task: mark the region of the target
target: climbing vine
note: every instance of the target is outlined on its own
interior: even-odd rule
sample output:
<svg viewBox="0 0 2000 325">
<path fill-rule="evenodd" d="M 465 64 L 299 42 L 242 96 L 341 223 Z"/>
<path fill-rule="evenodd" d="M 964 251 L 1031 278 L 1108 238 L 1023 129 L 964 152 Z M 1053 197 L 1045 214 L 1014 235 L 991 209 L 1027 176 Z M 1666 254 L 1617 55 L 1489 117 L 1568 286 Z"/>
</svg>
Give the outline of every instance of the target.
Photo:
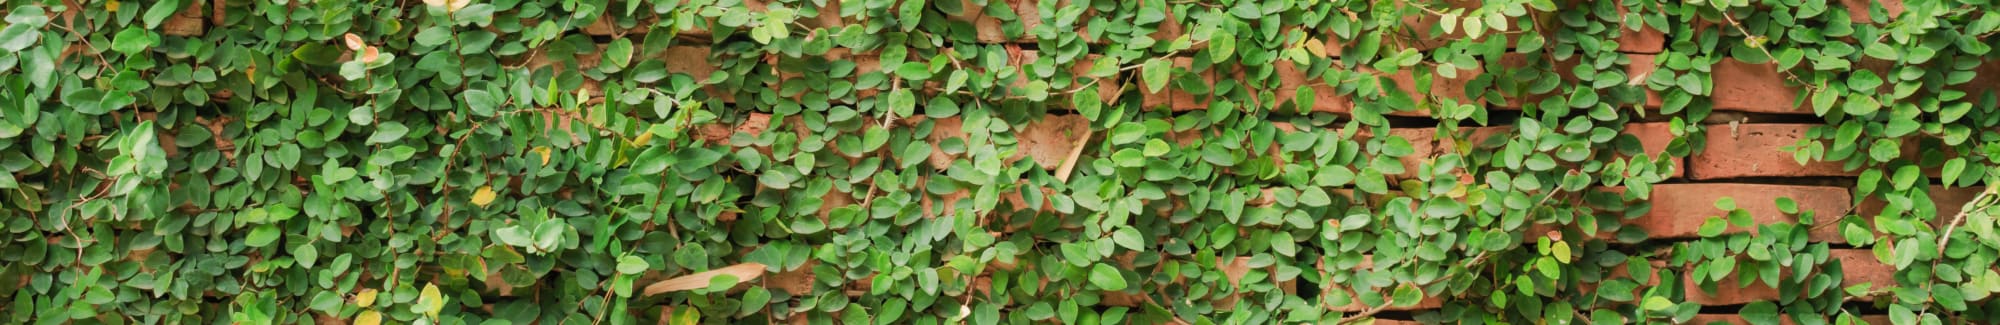
<svg viewBox="0 0 2000 325">
<path fill-rule="evenodd" d="M 1832 1 L 1306 0 L 1163 1 L 445 0 L 406 1 L 34 0 L 0 2 L 0 296 L 0 317 L 14 323 L 893 323 L 1351 323 L 1391 318 L 1433 323 L 1684 323 L 1703 313 L 1736 313 L 1752 324 L 1852 322 L 1883 313 L 1896 324 L 1994 322 L 2000 238 L 1991 183 L 2000 141 L 1990 36 L 2000 29 L 1997 4 L 1975 0 Z M 1683 162 L 1745 119 L 1816 123 L 1787 149 L 1796 161 L 1850 172 L 1853 200 L 1881 202 L 1877 209 L 1810 210 L 1796 197 L 1724 198 L 1687 234 L 1652 229 L 1660 185 L 1692 185 Z M 1776 290 L 1770 300 L 1719 307 L 1702 297 L 1758 285 Z M 1894 267 L 1888 280 L 1858 284 L 1846 276 L 1857 260 Z M 1776 75 L 1775 91 L 1747 91 L 1743 71 Z"/>
</svg>

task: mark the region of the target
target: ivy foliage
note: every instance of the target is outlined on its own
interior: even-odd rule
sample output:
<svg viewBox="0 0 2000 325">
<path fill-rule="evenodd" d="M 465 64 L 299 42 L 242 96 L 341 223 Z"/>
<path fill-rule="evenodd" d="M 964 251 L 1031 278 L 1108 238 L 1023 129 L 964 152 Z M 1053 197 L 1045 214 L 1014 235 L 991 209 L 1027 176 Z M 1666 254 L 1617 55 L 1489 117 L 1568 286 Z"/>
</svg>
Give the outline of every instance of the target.
<svg viewBox="0 0 2000 325">
<path fill-rule="evenodd" d="M 1387 309 L 1421 308 L 1413 317 L 1427 322 L 1684 322 L 1703 310 L 1690 291 L 1763 282 L 1784 298 L 1740 307 L 1755 324 L 1851 322 L 1860 314 L 1883 310 L 1898 324 L 1995 321 L 1997 212 L 1984 192 L 1954 216 L 1927 205 L 1934 190 L 1989 183 L 2000 147 L 1994 85 L 1981 75 L 2000 24 L 1994 3 L 1978 0 L 1841 1 L 1809 0 L 1194 1 L 454 0 L 398 1 L 41 0 L 5 2 L 0 50 L 0 278 L 1 316 L 13 323 L 765 323 L 1325 323 L 1365 321 Z M 1709 220 L 1697 241 L 1658 240 L 1627 222 L 1650 211 L 1651 188 L 1676 176 L 1676 160 L 1702 150 L 1717 103 L 1718 68 L 1767 63 L 1794 87 L 1795 106 L 1825 120 L 1793 148 L 1800 162 L 1834 162 L 1857 172 L 1856 195 L 1888 202 L 1878 215 L 1819 215 L 1787 208 L 1798 223 L 1755 224 L 1739 212 Z M 1897 269 L 1893 283 L 1846 284 L 1830 243 L 1808 240 L 1806 230 L 1828 227 Z M 1639 122 L 1663 125 L 1671 141 L 1649 145 L 1637 134 Z M 1649 30 L 1661 32 L 1658 54 L 1629 54 Z"/>
</svg>

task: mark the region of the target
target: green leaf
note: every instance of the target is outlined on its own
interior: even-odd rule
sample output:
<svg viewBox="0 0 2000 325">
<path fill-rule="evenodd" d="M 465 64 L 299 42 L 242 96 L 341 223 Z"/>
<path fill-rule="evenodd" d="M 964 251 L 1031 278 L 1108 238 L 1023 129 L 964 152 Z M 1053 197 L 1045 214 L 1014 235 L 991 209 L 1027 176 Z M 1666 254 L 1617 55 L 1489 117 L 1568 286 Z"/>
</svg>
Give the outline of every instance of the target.
<svg viewBox="0 0 2000 325">
<path fill-rule="evenodd" d="M 1896 191 L 1906 191 L 1911 189 L 1917 184 L 1919 180 L 1924 179 L 1920 168 L 1914 165 L 1905 165 L 1898 168 L 1895 172 L 1892 177 L 1893 186 Z"/>
<path fill-rule="evenodd" d="M 1143 235 L 1137 229 L 1127 226 L 1122 226 L 1112 233 L 1113 242 L 1120 246 L 1131 250 L 1142 251 L 1147 248 L 1144 243 Z"/>
<path fill-rule="evenodd" d="M 1170 60 L 1159 58 L 1148 60 L 1142 67 L 1141 75 L 1144 85 L 1149 93 L 1159 93 L 1165 89 L 1168 79 L 1171 75 L 1173 68 Z"/>
<path fill-rule="evenodd" d="M 726 155 L 722 152 L 699 147 L 688 147 L 678 150 L 674 155 L 674 165 L 675 169 L 681 172 L 686 173 L 713 166 Z"/>
<path fill-rule="evenodd" d="M 1799 213 L 1797 202 L 1789 197 L 1780 197 L 1774 200 L 1777 207 L 1782 213 L 1789 214 L 1795 214 Z"/>
<path fill-rule="evenodd" d="M 631 39 L 627 38 L 619 38 L 607 44 L 603 58 L 615 67 L 622 68 L 627 67 L 633 57 L 634 48 Z"/>
<path fill-rule="evenodd" d="M 1224 34 L 1219 34 L 1212 37 L 1209 41 L 1209 49 L 1210 59 L 1214 61 L 1221 62 L 1231 57 L 1235 51 L 1236 41 L 1234 35 Z"/>
<path fill-rule="evenodd" d="M 245 238 L 244 245 L 252 247 L 264 247 L 270 245 L 282 235 L 282 231 L 274 224 L 263 224 L 254 228 Z"/>
<path fill-rule="evenodd" d="M 899 116 L 910 116 L 914 111 L 917 102 L 915 94 L 908 88 L 893 90 L 887 97 L 888 108 Z"/>
<path fill-rule="evenodd" d="M 41 36 L 40 31 L 33 26 L 26 24 L 12 24 L 4 28 L 0 28 L 0 50 L 4 50 L 8 52 L 20 52 L 37 43 Z"/>
<path fill-rule="evenodd" d="M 1769 301 L 1756 301 L 1744 306 L 1739 312 L 1745 321 L 1755 325 L 1775 325 L 1780 323 L 1781 319 L 1777 306 Z"/>
<path fill-rule="evenodd" d="M 1108 291 L 1122 291 L 1127 287 L 1127 283 L 1120 272 L 1112 266 L 1102 263 L 1097 263 L 1092 268 L 1089 274 L 1089 280 L 1091 284 Z"/>
<path fill-rule="evenodd" d="M 1274 252 L 1286 257 L 1296 256 L 1298 249 L 1296 241 L 1289 233 L 1282 232 L 1278 232 L 1272 234 L 1269 238 L 1269 244 Z"/>
<path fill-rule="evenodd" d="M 318 250 L 315 245 L 306 244 L 295 247 L 292 251 L 292 258 L 302 266 L 309 268 L 313 267 L 317 264 L 317 260 L 319 256 Z"/>
<path fill-rule="evenodd" d="M 1417 305 L 1422 300 L 1424 295 L 1421 289 L 1414 285 L 1405 284 L 1399 286 L 1393 291 L 1392 298 L 1393 305 L 1400 307 L 1409 307 Z"/>
<path fill-rule="evenodd" d="M 922 81 L 930 78 L 934 75 L 929 71 L 928 65 L 920 62 L 905 62 L 898 67 L 895 71 L 897 75 L 913 81 Z"/>
<path fill-rule="evenodd" d="M 1711 217 L 1704 221 L 1698 229 L 1698 234 L 1703 237 L 1714 237 L 1722 234 L 1727 229 L 1728 225 L 1724 219 L 1717 217 Z"/>
<path fill-rule="evenodd" d="M 1706 88 L 1701 78 L 1699 78 L 1692 74 L 1683 74 L 1675 79 L 1676 85 L 1680 87 L 1682 91 L 1696 95 L 1704 95 Z"/>
<path fill-rule="evenodd" d="M 392 121 L 388 121 L 377 125 L 374 133 L 367 139 L 367 143 L 371 144 L 388 143 L 395 142 L 402 139 L 404 135 L 408 133 L 409 129 L 400 122 Z"/>
<path fill-rule="evenodd" d="M 147 8 L 142 17 L 143 27 L 147 29 L 158 28 L 165 19 L 180 11 L 186 7 L 185 0 L 165 0 L 153 4 Z M 128 20 L 131 16 L 126 16 Z"/>
<path fill-rule="evenodd" d="M 724 273 L 715 276 L 709 279 L 708 285 L 705 289 L 706 292 L 722 292 L 734 287 L 741 282 L 737 275 Z"/>
<path fill-rule="evenodd" d="M 116 34 L 110 47 L 115 51 L 129 55 L 145 51 L 154 45 L 156 40 L 150 31 L 132 26 L 128 26 L 127 28 Z"/>
<path fill-rule="evenodd" d="M 650 268 L 650 264 L 642 258 L 635 256 L 627 255 L 619 259 L 616 268 L 619 273 L 624 274 L 639 274 L 644 272 Z"/>
</svg>

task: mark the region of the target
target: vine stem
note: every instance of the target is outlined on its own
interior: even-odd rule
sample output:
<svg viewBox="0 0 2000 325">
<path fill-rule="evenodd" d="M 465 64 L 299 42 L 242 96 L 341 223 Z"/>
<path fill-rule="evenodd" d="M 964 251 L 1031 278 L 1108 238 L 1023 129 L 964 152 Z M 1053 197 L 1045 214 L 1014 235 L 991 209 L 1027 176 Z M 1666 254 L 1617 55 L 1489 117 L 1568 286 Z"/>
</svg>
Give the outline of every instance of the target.
<svg viewBox="0 0 2000 325">
<path fill-rule="evenodd" d="M 1795 83 L 1797 83 L 1817 94 L 1821 89 L 1803 81 L 1800 77 L 1788 70 L 1779 70 L 1778 72 L 1782 73 L 1789 79 Z M 1742 24 L 1733 18 L 1733 16 L 1726 12 L 1722 12 L 1722 17 L 1733 27 L 1745 36 L 1747 41 L 1749 37 L 1753 36 Z M 1766 55 L 1766 59 L 1777 60 L 1777 56 L 1772 53 L 1762 44 L 1757 44 L 1751 48 L 1755 48 Z M 1765 37 L 1761 35 L 1756 35 L 1759 37 Z"/>
<path fill-rule="evenodd" d="M 1975 209 L 1973 206 L 1968 206 L 1957 213 L 1954 218 L 1948 225 L 1944 232 L 1940 233 L 1940 237 L 1937 246 L 1940 253 L 1943 252 L 1951 237 L 1950 234 L 1962 222 L 1970 211 Z M 1975 205 L 1991 197 L 1996 194 L 1996 190 L 2000 190 L 2000 187 L 1991 187 L 1989 186 L 1977 196 L 1971 200 L 1971 205 Z"/>
</svg>

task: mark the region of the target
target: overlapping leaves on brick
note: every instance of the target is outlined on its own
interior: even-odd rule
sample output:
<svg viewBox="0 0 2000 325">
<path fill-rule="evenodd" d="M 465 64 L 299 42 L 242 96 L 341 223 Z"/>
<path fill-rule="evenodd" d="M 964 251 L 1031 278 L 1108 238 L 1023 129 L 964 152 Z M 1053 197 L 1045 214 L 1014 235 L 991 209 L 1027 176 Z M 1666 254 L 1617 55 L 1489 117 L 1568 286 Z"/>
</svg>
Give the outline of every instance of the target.
<svg viewBox="0 0 2000 325">
<path fill-rule="evenodd" d="M 1741 306 L 1748 321 L 1850 319 L 1870 307 L 1843 303 L 1869 297 L 1898 321 L 1984 319 L 1984 298 L 2000 285 L 1991 271 L 1994 220 L 1983 207 L 1957 221 L 1916 207 L 1934 176 L 1947 188 L 1990 179 L 1995 97 L 1981 72 L 1999 18 L 1984 1 L 1904 1 L 1890 7 L 1820 1 L 998 1 L 346 1 L 9 1 L 0 37 L 0 243 L 0 318 L 36 323 L 765 323 L 1242 323 L 1366 321 L 1388 309 L 1430 322 L 1690 321 L 1721 279 L 1754 279 L 1783 289 L 1783 300 Z M 1888 202 L 1876 215 L 1838 212 L 1845 244 L 1867 246 L 1902 271 L 1883 290 L 1840 289 L 1840 268 L 1811 268 L 1859 256 L 1807 237 L 1828 224 L 1784 197 L 1755 237 L 1748 210 L 1692 228 L 1650 228 L 1658 183 L 1718 176 L 1687 173 L 1683 158 L 1709 144 L 1716 112 L 1783 113 L 1807 110 L 1826 120 L 1799 139 L 1797 161 L 1832 160 L 1861 178 L 1855 194 Z M 1784 77 L 1775 92 L 1730 85 L 1743 70 Z"/>
</svg>

